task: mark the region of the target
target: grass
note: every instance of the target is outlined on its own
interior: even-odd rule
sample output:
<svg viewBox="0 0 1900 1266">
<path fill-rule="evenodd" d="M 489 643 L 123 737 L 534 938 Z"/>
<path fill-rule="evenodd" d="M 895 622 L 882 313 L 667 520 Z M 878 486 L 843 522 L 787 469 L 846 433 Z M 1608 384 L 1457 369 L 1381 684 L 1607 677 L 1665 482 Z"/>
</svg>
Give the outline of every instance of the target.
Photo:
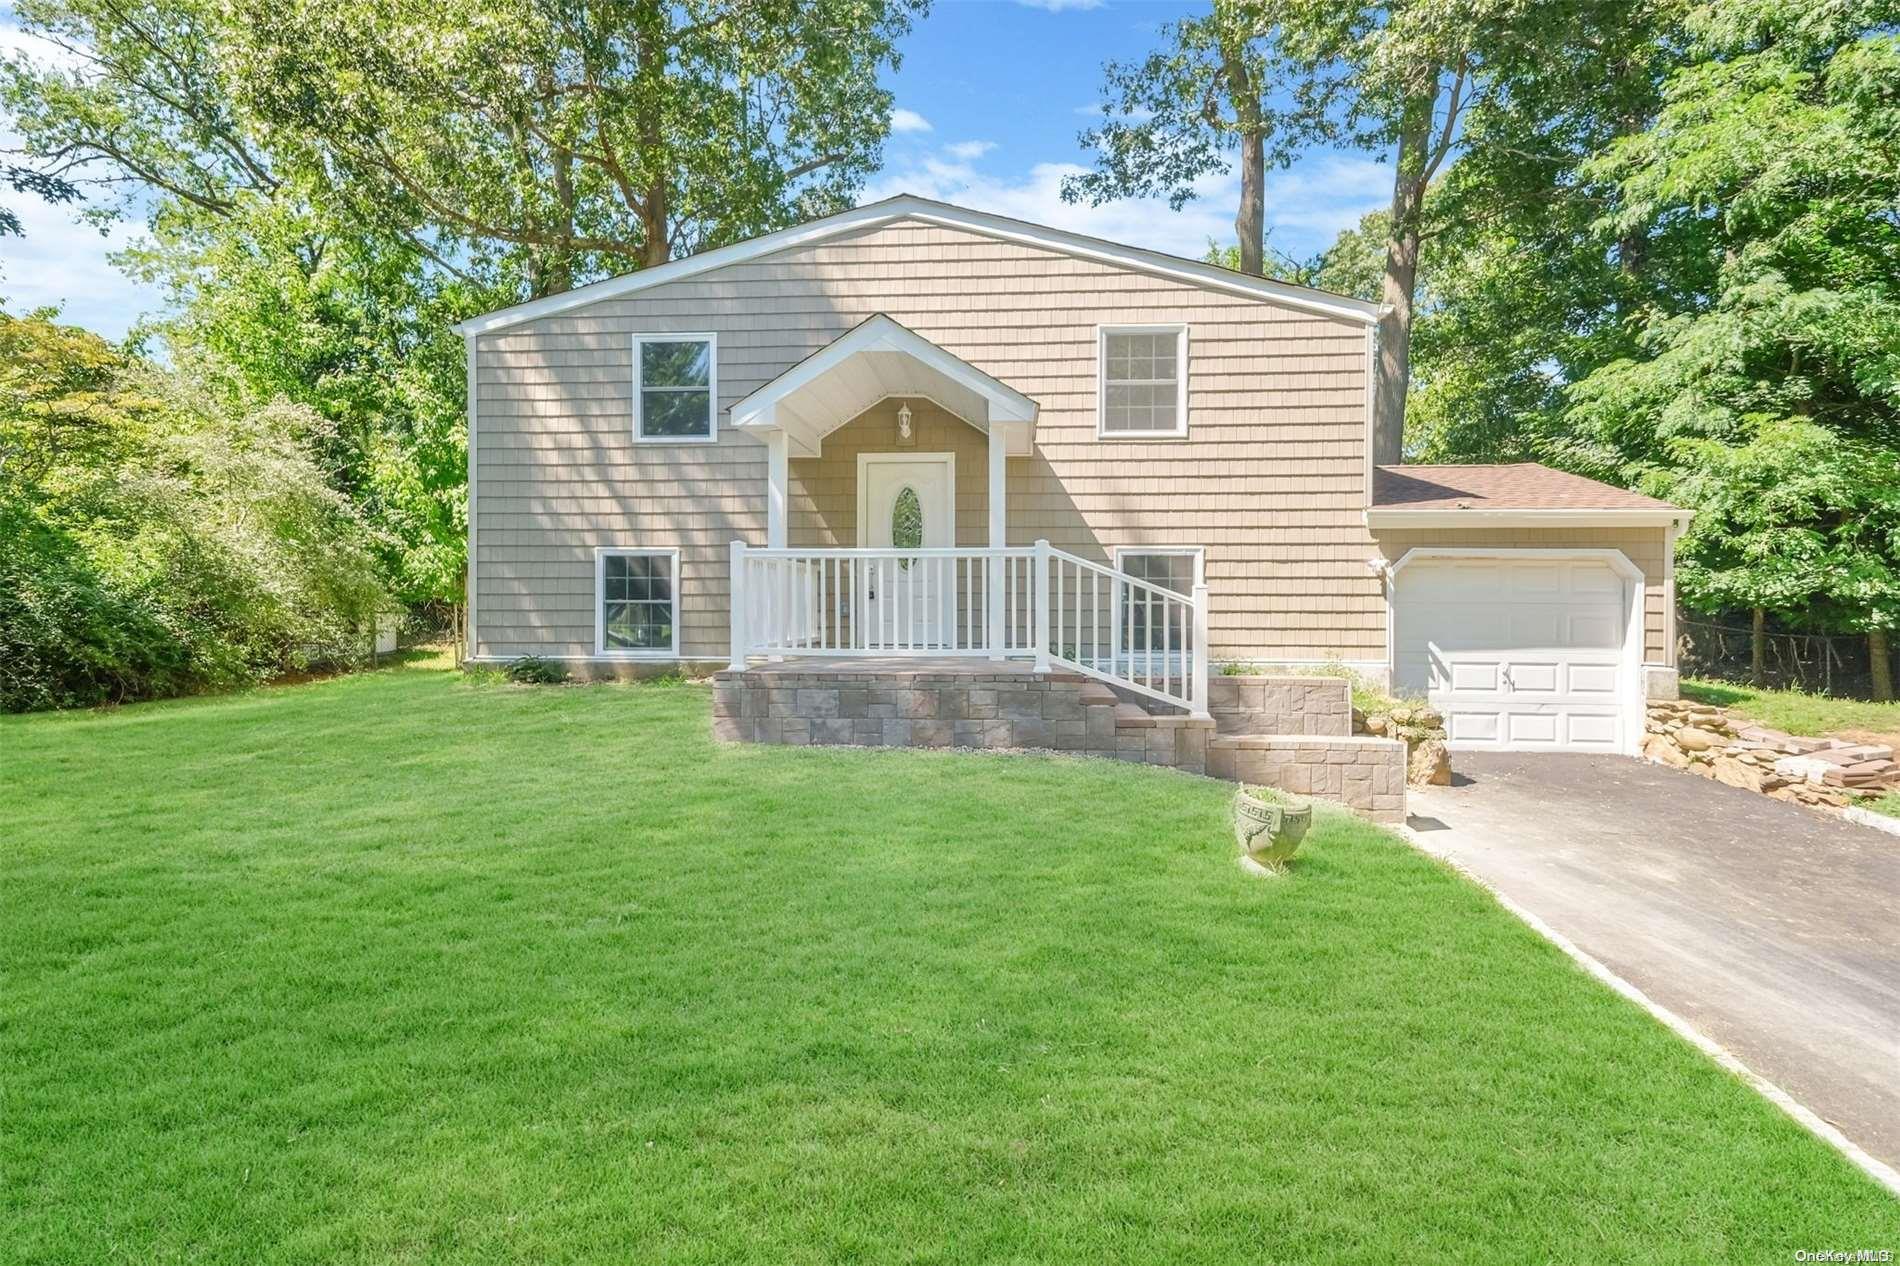
<svg viewBox="0 0 1900 1266">
<path fill-rule="evenodd" d="M 1900 733 L 1900 703 L 1881 703 L 1833 697 L 1792 690 L 1760 689 L 1735 683 L 1704 680 L 1684 680 L 1680 686 L 1684 698 L 1725 707 L 1767 726 L 1795 734 L 1820 735 L 1846 730 L 1880 733 Z"/>
<path fill-rule="evenodd" d="M 1900 818 L 1900 792 L 1890 791 L 1881 796 L 1860 802 L 1859 807 L 1887 816 Z"/>
<path fill-rule="evenodd" d="M 1289 880 L 1258 881 L 1234 865 L 1225 786 L 1161 770 L 1061 758 L 715 747 L 703 687 L 506 687 L 413 667 L 221 698 L 0 721 L 0 1239 L 8 1262 L 984 1261 L 1785 1260 L 1799 1247 L 1900 1243 L 1900 1205 L 1775 1109 L 1573 966 L 1473 887 L 1379 831 L 1336 813 L 1317 823 Z"/>
</svg>

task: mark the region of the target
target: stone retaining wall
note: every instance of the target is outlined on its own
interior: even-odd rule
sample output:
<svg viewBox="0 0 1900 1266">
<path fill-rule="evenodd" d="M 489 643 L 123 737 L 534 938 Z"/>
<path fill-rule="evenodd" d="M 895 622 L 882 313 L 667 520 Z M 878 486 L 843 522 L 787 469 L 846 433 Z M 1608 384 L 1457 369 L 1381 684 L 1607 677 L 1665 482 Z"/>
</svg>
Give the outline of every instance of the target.
<svg viewBox="0 0 1900 1266">
<path fill-rule="evenodd" d="M 1241 735 L 1216 733 L 1215 722 L 1178 715 L 1153 715 L 1091 679 L 1071 673 L 893 671 L 887 668 L 808 671 L 776 667 L 714 675 L 714 731 L 720 740 L 788 744 L 1051 750 L 1165 766 L 1339 801 L 1383 821 L 1403 820 L 1407 749 L 1401 741 L 1337 734 Z M 1341 679 L 1301 678 L 1287 697 L 1316 703 L 1300 715 L 1351 726 L 1349 696 Z"/>
<path fill-rule="evenodd" d="M 1220 734 L 1328 735 L 1347 736 L 1352 733 L 1351 685 L 1344 677 L 1285 675 L 1249 675 L 1245 676 L 1214 676 L 1209 679 L 1209 708 Z"/>
<path fill-rule="evenodd" d="M 1890 747 L 1829 738 L 1797 736 L 1755 724 L 1716 706 L 1688 701 L 1653 701 L 1649 703 L 1643 754 L 1650 760 L 1715 779 L 1729 785 L 1811 805 L 1843 806 L 1862 795 L 1877 795 L 1900 786 L 1900 768 Z"/>
<path fill-rule="evenodd" d="M 1288 792 L 1337 800 L 1380 821 L 1404 821 L 1407 771 L 1406 745 L 1401 741 L 1372 737 L 1342 736 L 1246 736 L 1217 736 L 1207 747 L 1207 774 L 1246 784 L 1274 787 Z"/>
<path fill-rule="evenodd" d="M 761 743 L 1053 750 L 1135 761 L 1203 772 L 1211 723 L 1182 716 L 1152 716 L 1080 674 L 1007 672 L 911 673 L 879 669 L 857 673 L 847 669 L 806 672 L 755 669 L 744 673 L 720 672 L 714 676 L 714 726 L 717 739 Z"/>
</svg>

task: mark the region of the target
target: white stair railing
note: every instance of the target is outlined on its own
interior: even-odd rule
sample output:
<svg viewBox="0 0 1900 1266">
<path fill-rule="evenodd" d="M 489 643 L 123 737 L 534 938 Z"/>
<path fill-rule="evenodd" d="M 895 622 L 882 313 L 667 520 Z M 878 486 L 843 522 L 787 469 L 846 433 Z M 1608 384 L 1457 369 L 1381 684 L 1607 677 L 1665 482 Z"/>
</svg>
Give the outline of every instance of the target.
<svg viewBox="0 0 1900 1266">
<path fill-rule="evenodd" d="M 1039 603 L 1039 620 L 1047 620 L 1042 657 L 1146 697 L 1184 708 L 1197 717 L 1207 716 L 1208 676 L 1207 587 L 1201 583 L 1185 594 L 1037 542 L 1038 573 L 1046 577 L 1047 602 Z"/>
<path fill-rule="evenodd" d="M 927 657 L 938 656 L 1035 656 L 1038 670 L 1060 665 L 1149 698 L 1207 716 L 1208 680 L 1207 586 L 1183 594 L 1038 542 L 1032 549 L 754 549 L 736 541 L 731 544 L 731 667 L 740 671 L 753 656 Z"/>
</svg>

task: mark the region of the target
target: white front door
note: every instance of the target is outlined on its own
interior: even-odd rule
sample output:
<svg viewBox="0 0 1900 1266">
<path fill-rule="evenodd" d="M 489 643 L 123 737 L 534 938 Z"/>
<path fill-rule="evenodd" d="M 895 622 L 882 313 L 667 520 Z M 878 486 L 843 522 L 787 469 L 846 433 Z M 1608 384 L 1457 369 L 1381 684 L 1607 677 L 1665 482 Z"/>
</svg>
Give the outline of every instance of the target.
<svg viewBox="0 0 1900 1266">
<path fill-rule="evenodd" d="M 1606 563 L 1592 559 L 1492 557 L 1422 559 L 1400 570 L 1393 599 L 1395 684 L 1401 693 L 1422 694 L 1445 716 L 1449 745 L 1457 749 L 1624 751 L 1628 745 L 1626 699 L 1634 686 L 1627 668 L 1625 641 L 1629 623 L 1624 582 Z"/>
<path fill-rule="evenodd" d="M 891 550 L 946 549 L 955 546 L 954 454 L 864 454 L 860 460 L 859 505 L 860 541 L 865 548 Z M 871 560 L 864 579 L 867 646 L 871 649 L 953 649 L 958 587 L 954 560 L 884 558 Z"/>
</svg>

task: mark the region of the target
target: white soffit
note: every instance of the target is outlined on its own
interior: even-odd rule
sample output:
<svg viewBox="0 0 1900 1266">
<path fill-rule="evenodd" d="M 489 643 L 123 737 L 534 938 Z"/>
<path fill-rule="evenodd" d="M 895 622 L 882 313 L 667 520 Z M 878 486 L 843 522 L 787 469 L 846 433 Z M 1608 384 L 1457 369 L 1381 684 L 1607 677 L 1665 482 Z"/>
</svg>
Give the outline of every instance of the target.
<svg viewBox="0 0 1900 1266">
<path fill-rule="evenodd" d="M 1034 401 L 882 314 L 871 318 L 731 406 L 731 425 L 740 430 L 783 430 L 801 455 L 817 455 L 824 437 L 888 398 L 928 400 L 986 433 L 994 426 L 1003 426 L 1006 449 L 1012 456 L 1030 453 L 1038 407 Z"/>
</svg>

